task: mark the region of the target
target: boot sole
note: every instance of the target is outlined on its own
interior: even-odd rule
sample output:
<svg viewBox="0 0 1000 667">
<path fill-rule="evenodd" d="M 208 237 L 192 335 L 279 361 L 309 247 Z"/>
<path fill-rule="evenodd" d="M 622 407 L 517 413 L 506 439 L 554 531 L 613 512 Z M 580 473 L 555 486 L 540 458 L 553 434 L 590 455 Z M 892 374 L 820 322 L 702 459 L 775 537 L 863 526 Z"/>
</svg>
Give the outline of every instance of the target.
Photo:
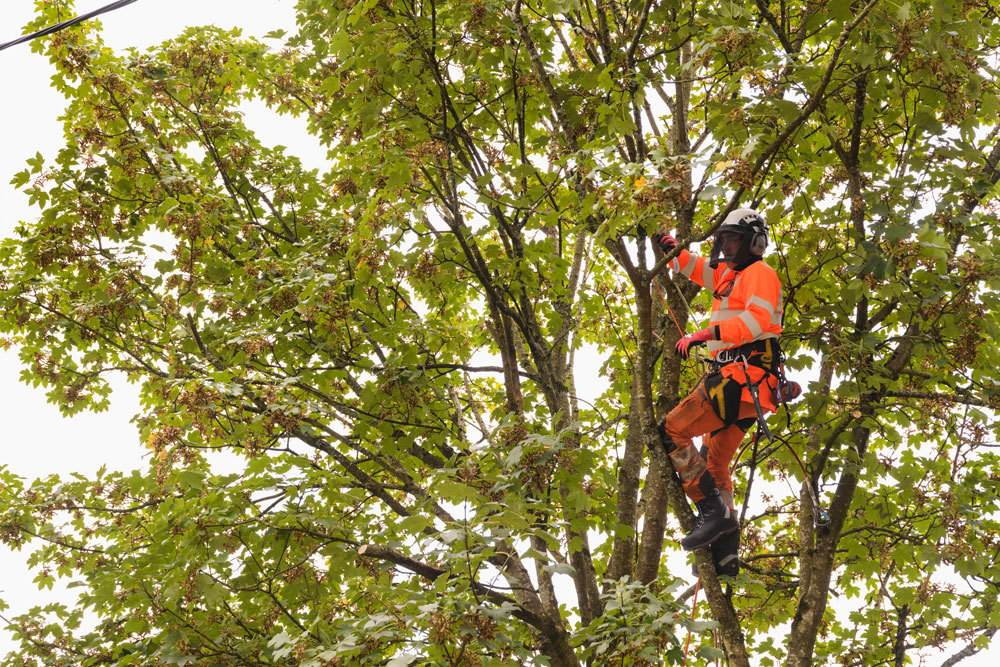
<svg viewBox="0 0 1000 667">
<path fill-rule="evenodd" d="M 739 526 L 735 526 L 727 530 L 724 530 L 714 535 L 711 539 L 699 544 L 691 546 L 686 546 L 682 543 L 681 545 L 683 550 L 688 552 L 707 547 L 723 536 L 735 531 L 739 530 Z"/>
</svg>

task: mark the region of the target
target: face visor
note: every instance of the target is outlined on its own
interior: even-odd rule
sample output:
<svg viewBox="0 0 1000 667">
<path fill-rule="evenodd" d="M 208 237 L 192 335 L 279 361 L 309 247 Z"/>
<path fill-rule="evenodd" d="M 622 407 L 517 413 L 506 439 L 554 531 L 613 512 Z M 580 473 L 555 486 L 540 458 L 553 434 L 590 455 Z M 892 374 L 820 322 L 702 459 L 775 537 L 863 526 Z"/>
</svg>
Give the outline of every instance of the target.
<svg viewBox="0 0 1000 667">
<path fill-rule="evenodd" d="M 744 234 L 740 232 L 731 230 L 722 230 L 717 233 L 714 239 L 712 251 L 710 257 L 710 267 L 715 270 L 721 262 L 732 265 L 737 264 L 740 258 L 741 250 L 746 254 L 744 247 Z"/>
</svg>

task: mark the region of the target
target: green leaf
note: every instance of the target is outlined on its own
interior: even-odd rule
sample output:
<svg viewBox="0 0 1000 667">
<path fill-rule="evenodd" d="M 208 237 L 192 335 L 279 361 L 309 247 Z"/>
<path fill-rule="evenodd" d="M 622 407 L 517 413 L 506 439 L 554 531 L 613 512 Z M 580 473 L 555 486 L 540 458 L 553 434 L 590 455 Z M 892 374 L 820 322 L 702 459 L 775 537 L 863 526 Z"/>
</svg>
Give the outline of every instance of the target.
<svg viewBox="0 0 1000 667">
<path fill-rule="evenodd" d="M 442 499 L 457 503 L 473 500 L 479 496 L 477 492 L 465 484 L 454 480 L 445 479 L 436 484 L 435 489 Z"/>
<path fill-rule="evenodd" d="M 697 651 L 697 656 L 707 661 L 724 660 L 725 658 L 725 652 L 715 647 L 705 646 L 700 646 Z"/>
</svg>

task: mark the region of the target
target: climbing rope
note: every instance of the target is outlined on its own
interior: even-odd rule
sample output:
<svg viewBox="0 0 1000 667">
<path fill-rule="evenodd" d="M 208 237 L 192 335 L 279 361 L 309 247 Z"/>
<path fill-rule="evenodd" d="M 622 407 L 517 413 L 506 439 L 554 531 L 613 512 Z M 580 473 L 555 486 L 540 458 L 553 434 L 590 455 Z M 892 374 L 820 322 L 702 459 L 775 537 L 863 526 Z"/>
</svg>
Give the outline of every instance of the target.
<svg viewBox="0 0 1000 667">
<path fill-rule="evenodd" d="M 80 23 L 91 18 L 113 11 L 137 1 L 138 0 L 117 0 L 117 1 L 103 7 L 62 22 L 52 25 L 33 33 L 2 44 L 0 44 L 0 51 L 19 44 L 31 41 L 37 38 L 51 34 Z"/>
<path fill-rule="evenodd" d="M 696 613 L 696 609 L 698 598 L 698 594 L 700 586 L 700 576 L 695 587 L 691 615 L 692 622 L 694 621 Z M 686 638 L 684 654 L 685 658 L 684 665 L 686 666 L 688 661 L 691 637 L 692 637 L 692 631 L 689 627 Z M 713 630 L 713 643 L 717 648 L 719 643 L 718 634 L 717 630 Z M 720 663 L 719 659 L 716 659 L 714 664 L 718 667 Z"/>
<path fill-rule="evenodd" d="M 691 617 L 692 623 L 694 620 L 696 607 L 698 599 L 698 595 L 700 588 L 700 576 L 696 583 L 693 598 Z M 685 644 L 685 660 L 684 665 L 686 667 L 687 663 L 690 643 L 692 632 L 689 627 Z"/>
<path fill-rule="evenodd" d="M 748 387 L 753 397 L 758 418 L 757 425 L 757 430 L 753 439 L 755 450 L 754 458 L 756 459 L 756 443 L 762 433 L 771 442 L 777 441 L 785 446 L 794 458 L 800 469 L 811 500 L 813 518 L 815 526 L 820 527 L 828 525 L 830 520 L 828 515 L 819 502 L 818 492 L 814 485 L 812 478 L 798 454 L 787 438 L 774 435 L 766 425 L 760 407 L 757 388 L 763 381 L 763 377 L 758 382 L 751 384 L 747 373 L 749 365 L 744 357 L 743 370 L 748 380 Z M 787 382 L 784 376 L 783 358 L 782 357 L 779 378 L 778 405 L 784 404 L 789 428 L 791 424 L 789 404 L 785 399 L 783 387 Z M 745 445 L 740 454 L 745 450 Z M 734 463 L 738 460 L 738 456 Z"/>
<path fill-rule="evenodd" d="M 660 297 L 664 305 L 667 309 L 671 316 L 679 333 L 682 338 L 685 334 L 670 306 L 658 283 L 657 278 L 653 278 L 652 283 Z"/>
</svg>

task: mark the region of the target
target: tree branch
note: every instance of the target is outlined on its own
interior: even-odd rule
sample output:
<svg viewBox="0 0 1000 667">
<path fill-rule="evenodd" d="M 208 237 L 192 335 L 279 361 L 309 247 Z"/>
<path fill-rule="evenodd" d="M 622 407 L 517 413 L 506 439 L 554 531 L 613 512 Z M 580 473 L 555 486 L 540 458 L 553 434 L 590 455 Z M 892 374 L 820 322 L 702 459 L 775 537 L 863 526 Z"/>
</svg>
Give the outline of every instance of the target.
<svg viewBox="0 0 1000 667">
<path fill-rule="evenodd" d="M 766 0 L 756 0 L 757 7 L 760 11 L 761 15 L 772 29 L 777 37 L 786 53 L 790 54 L 797 52 L 790 42 L 785 32 L 781 27 L 773 13 L 768 8 Z"/>
<path fill-rule="evenodd" d="M 820 84 L 811 96 L 796 118 L 786 126 L 785 130 L 768 146 L 758 158 L 754 166 L 754 172 L 757 172 L 784 143 L 809 117 L 816 109 L 821 102 L 838 64 L 840 55 L 846 46 L 851 33 L 881 0 L 871 0 L 842 31 Z"/>
<path fill-rule="evenodd" d="M 975 398 L 967 395 L 942 393 L 911 390 L 896 390 L 885 392 L 884 396 L 888 397 L 947 401 L 945 402 L 968 405 L 980 407 L 995 408 L 997 402 Z"/>
<path fill-rule="evenodd" d="M 968 645 L 941 664 L 941 667 L 953 667 L 961 661 L 974 655 L 982 650 L 971 641 Z M 988 626 L 980 636 L 991 639 L 998 630 L 998 626 Z"/>
<path fill-rule="evenodd" d="M 360 547 L 357 552 L 360 557 L 389 562 L 406 569 L 430 581 L 434 581 L 441 575 L 454 576 L 449 570 L 419 561 L 395 549 L 379 545 L 367 544 Z M 500 606 L 507 605 L 513 606 L 512 615 L 546 634 L 552 631 L 552 624 L 545 618 L 524 608 L 513 598 L 475 580 L 470 580 L 470 586 L 478 593 L 488 598 L 491 602 Z"/>
</svg>

